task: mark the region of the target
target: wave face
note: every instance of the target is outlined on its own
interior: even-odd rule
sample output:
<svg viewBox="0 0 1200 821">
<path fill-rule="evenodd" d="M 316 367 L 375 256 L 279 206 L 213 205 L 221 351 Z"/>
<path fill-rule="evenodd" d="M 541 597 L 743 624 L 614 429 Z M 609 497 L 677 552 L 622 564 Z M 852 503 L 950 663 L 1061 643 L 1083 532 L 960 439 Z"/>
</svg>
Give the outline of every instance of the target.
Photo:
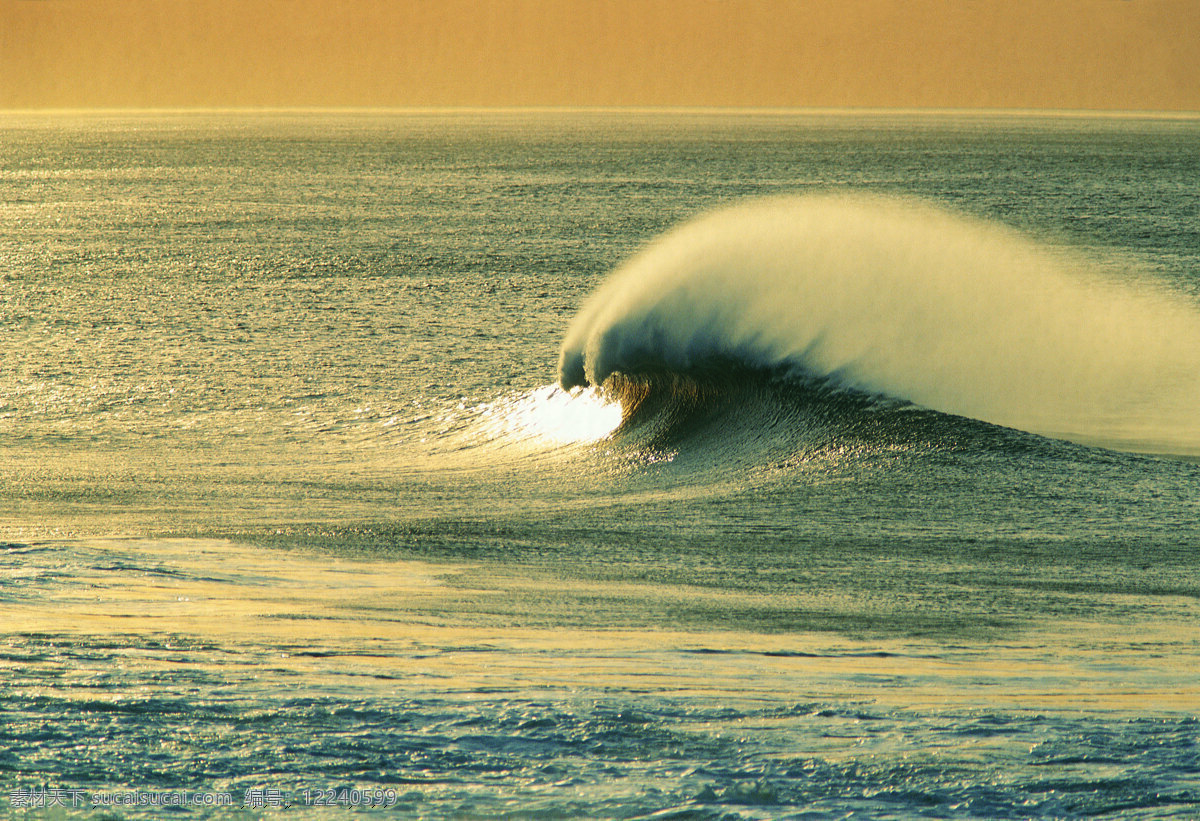
<svg viewBox="0 0 1200 821">
<path fill-rule="evenodd" d="M 765 371 L 912 402 L 928 408 L 1040 434 L 1125 449 L 1200 454 L 1200 313 L 1180 299 L 1142 284 L 1142 290 L 1097 278 L 1087 267 L 1000 226 L 906 199 L 833 194 L 756 200 L 704 215 L 665 234 L 615 272 L 593 295 L 574 320 L 561 347 L 558 382 L 565 388 L 604 384 L 619 374 L 623 402 L 648 393 L 629 386 L 683 373 L 696 383 L 713 384 L 732 369 Z"/>
</svg>

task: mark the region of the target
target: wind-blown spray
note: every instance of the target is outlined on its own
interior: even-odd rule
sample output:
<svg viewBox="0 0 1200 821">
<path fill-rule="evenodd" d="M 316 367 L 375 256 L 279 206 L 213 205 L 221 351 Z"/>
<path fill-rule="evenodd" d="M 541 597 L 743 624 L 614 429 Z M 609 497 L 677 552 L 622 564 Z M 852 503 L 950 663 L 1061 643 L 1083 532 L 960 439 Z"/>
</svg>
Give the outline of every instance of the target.
<svg viewBox="0 0 1200 821">
<path fill-rule="evenodd" d="M 603 383 L 614 374 L 693 373 L 727 366 L 801 372 L 854 389 L 882 393 L 938 410 L 1035 432 L 1122 447 L 1200 453 L 1200 312 L 1179 299 L 1151 289 L 1137 290 L 1090 275 L 1083 263 L 1045 248 L 1007 228 L 906 199 L 832 194 L 756 200 L 704 215 L 665 234 L 613 274 L 588 301 L 570 327 L 559 354 L 559 382 L 564 388 Z"/>
</svg>

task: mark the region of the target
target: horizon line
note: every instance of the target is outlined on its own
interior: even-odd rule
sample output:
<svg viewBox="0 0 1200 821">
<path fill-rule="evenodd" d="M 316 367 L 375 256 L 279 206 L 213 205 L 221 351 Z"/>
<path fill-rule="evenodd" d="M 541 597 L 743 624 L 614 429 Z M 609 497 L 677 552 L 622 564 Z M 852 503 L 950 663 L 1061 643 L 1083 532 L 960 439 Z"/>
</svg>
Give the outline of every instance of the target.
<svg viewBox="0 0 1200 821">
<path fill-rule="evenodd" d="M 812 107 L 752 106 L 537 106 L 449 106 L 106 106 L 90 107 L 0 108 L 0 116 L 141 115 L 236 114 L 306 114 L 411 115 L 449 114 L 583 114 L 755 116 L 887 116 L 961 116 L 974 117 L 1003 116 L 1007 117 L 1159 119 L 1200 120 L 1200 110 L 1102 109 L 983 107 L 958 108 L 942 107 L 816 106 Z"/>
</svg>

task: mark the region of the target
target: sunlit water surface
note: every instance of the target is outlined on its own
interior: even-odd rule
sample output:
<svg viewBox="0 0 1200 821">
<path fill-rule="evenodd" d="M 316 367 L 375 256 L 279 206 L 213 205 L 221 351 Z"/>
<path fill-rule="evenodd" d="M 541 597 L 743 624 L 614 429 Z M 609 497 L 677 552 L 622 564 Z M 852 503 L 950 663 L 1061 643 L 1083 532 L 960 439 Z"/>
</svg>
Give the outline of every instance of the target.
<svg viewBox="0 0 1200 821">
<path fill-rule="evenodd" d="M 13 811 L 21 789 L 222 791 L 242 804 L 270 787 L 298 811 L 324 816 L 339 810 L 305 804 L 304 790 L 394 790 L 391 813 L 424 817 L 1193 817 L 1200 811 L 1199 480 L 1194 428 L 1177 406 L 1192 384 L 1182 369 L 1200 296 L 1200 125 L 1189 119 L 547 114 L 12 116 L 0 120 L 0 617 L 0 804 Z M 999 400 L 891 369 L 879 334 L 846 366 L 818 373 L 815 342 L 797 373 L 698 370 L 604 389 L 559 390 L 559 348 L 574 318 L 609 273 L 674 224 L 750 196 L 832 192 L 903 197 L 1017 234 L 1092 290 L 1166 307 L 1150 374 L 1119 401 L 1120 423 L 1041 430 L 1038 412 L 986 419 Z M 689 286 L 670 298 L 699 312 L 699 326 L 663 325 L 632 296 L 607 318 L 643 361 L 650 337 L 694 353 L 698 339 L 746 352 L 767 333 L 738 319 L 717 333 L 710 312 L 763 290 L 748 279 L 726 300 Z M 1021 350 L 1035 368 L 1070 361 L 1062 351 Z M 855 372 L 854 388 L 929 389 L 920 397 L 845 392 Z M 863 340 L 890 321 L 862 304 Z M 948 280 L 928 303 L 946 314 Z M 187 807 L 180 814 L 222 815 L 229 809 Z"/>
</svg>

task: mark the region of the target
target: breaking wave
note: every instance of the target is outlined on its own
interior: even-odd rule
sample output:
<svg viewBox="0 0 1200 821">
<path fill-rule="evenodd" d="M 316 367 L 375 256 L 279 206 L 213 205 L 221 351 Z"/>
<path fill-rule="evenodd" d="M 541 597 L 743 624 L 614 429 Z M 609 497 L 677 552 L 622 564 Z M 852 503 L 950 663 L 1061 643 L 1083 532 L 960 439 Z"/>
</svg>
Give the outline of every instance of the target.
<svg viewBox="0 0 1200 821">
<path fill-rule="evenodd" d="M 970 218 L 921 202 L 899 198 L 830 194 L 754 200 L 702 216 L 667 233 L 626 263 L 601 285 L 575 318 L 562 344 L 557 377 L 565 390 L 594 384 L 623 403 L 626 427 L 650 421 L 669 428 L 671 418 L 711 412 L 734 385 L 791 383 L 790 398 L 843 396 L 830 407 L 842 407 L 851 395 L 886 397 L 941 412 L 1044 435 L 1123 449 L 1200 455 L 1200 315 L 1194 306 L 1141 280 L 1121 283 L 1096 276 L 1083 261 L 1034 242 L 1001 225 Z M 768 378 L 747 380 L 747 372 Z"/>
</svg>

